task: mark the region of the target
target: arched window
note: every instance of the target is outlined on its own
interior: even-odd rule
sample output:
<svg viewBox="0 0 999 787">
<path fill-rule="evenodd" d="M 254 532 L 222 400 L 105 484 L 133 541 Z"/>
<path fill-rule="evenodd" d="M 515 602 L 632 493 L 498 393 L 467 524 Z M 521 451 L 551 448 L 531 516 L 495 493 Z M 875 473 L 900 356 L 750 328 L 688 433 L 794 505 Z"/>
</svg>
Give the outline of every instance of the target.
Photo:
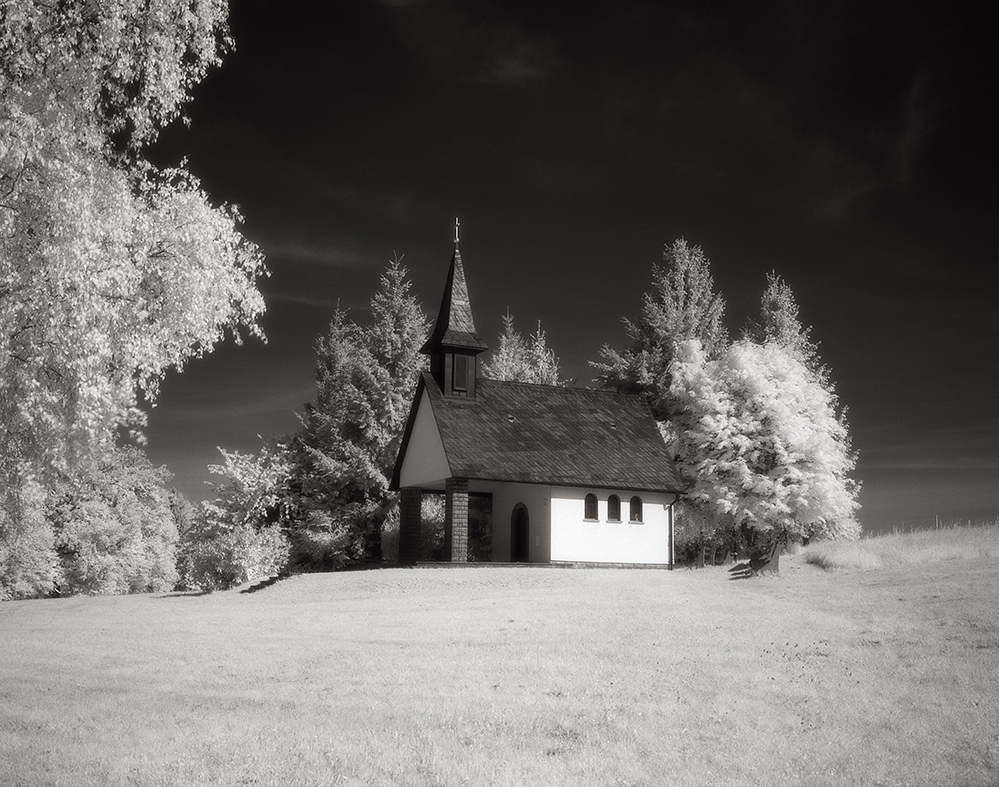
<svg viewBox="0 0 999 787">
<path fill-rule="evenodd" d="M 637 496 L 632 496 L 630 502 L 630 511 L 629 520 L 633 523 L 639 523 L 643 522 L 643 511 L 641 498 Z"/>
<path fill-rule="evenodd" d="M 592 520 L 596 521 L 598 517 L 597 497 L 592 493 L 586 495 L 584 505 L 584 518 L 587 520 Z"/>
<path fill-rule="evenodd" d="M 610 495 L 608 499 L 608 507 L 607 520 L 610 522 L 620 522 L 621 517 L 620 508 L 620 498 L 616 495 Z"/>
</svg>

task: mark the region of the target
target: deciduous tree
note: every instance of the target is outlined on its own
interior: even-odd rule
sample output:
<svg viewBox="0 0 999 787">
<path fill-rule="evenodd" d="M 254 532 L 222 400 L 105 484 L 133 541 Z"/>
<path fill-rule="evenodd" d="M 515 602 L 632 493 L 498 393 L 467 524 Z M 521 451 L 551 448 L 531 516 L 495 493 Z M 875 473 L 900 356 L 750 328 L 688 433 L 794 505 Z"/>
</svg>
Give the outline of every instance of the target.
<svg viewBox="0 0 999 787">
<path fill-rule="evenodd" d="M 695 481 L 687 497 L 693 507 L 727 530 L 744 527 L 772 536 L 786 534 L 795 537 L 857 537 L 861 529 L 856 519 L 858 486 L 851 477 L 856 461 L 845 425 L 839 417 L 835 395 L 795 354 L 776 342 L 760 345 L 743 338 L 716 359 L 709 358 L 696 338 L 679 343 L 671 368 L 674 423 L 678 437 L 678 452 L 683 468 Z"/>
<path fill-rule="evenodd" d="M 142 426 L 141 399 L 154 400 L 163 373 L 209 351 L 227 334 L 243 326 L 253 335 L 264 305 L 255 283 L 264 272 L 262 256 L 239 232 L 240 217 L 235 208 L 215 205 L 185 168 L 157 169 L 142 154 L 164 124 L 177 118 L 192 89 L 229 45 L 225 0 L 68 1 L 48 3 L 15 0 L 4 3 L 0 15 L 0 490 L 0 545 L 28 537 L 45 541 L 41 529 L 26 524 L 33 484 L 46 487 L 89 457 L 109 451 L 119 425 Z M 50 587 L 45 572 L 32 569 L 37 593 Z M 0 565 L 0 572 L 17 571 L 18 561 Z M 24 577 L 10 580 L 10 586 L 25 587 Z"/>
<path fill-rule="evenodd" d="M 214 484 L 216 497 L 202 504 L 201 512 L 182 535 L 179 562 L 182 584 L 191 589 L 214 590 L 226 589 L 245 582 L 278 574 L 286 568 L 291 548 L 286 533 L 293 516 L 290 489 L 292 465 L 285 445 L 273 440 L 264 444 L 259 452 L 250 454 L 219 449 L 224 462 L 209 466 L 210 472 L 222 479 Z"/>
<path fill-rule="evenodd" d="M 166 485 L 172 476 L 165 467 L 154 467 L 139 448 L 129 447 L 116 450 L 88 466 L 60 485 L 51 497 L 49 517 L 54 527 L 60 564 L 59 594 L 120 594 L 171 591 L 177 582 L 176 557 L 178 533 Z"/>
</svg>

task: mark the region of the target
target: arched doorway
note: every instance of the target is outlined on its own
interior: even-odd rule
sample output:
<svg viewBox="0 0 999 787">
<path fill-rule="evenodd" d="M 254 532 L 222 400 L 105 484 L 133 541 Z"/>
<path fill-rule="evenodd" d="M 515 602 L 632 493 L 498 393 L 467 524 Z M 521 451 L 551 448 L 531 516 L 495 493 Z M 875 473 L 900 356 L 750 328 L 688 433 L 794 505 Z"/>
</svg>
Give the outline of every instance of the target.
<svg viewBox="0 0 999 787">
<path fill-rule="evenodd" d="M 512 537 L 511 552 L 511 562 L 529 562 L 529 517 L 527 507 L 522 503 L 518 503 L 514 508 L 511 521 L 511 533 Z"/>
</svg>

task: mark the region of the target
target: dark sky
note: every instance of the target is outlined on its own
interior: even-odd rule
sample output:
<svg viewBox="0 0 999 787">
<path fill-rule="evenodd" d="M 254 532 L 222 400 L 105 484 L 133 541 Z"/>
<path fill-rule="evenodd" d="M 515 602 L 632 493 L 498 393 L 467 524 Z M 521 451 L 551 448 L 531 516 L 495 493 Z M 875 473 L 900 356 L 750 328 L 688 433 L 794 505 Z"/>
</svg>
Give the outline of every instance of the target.
<svg viewBox="0 0 999 787">
<path fill-rule="evenodd" d="M 872 2 L 549 2 L 545 0 L 234 0 L 231 21 L 237 51 L 195 91 L 190 128 L 171 127 L 155 153 L 164 163 L 184 155 L 213 198 L 242 206 L 246 234 L 264 249 L 273 276 L 263 282 L 269 343 L 228 344 L 166 380 L 148 430 L 150 456 L 175 471 L 177 486 L 194 500 L 209 496 L 207 464 L 219 460 L 215 446 L 254 451 L 262 437 L 290 431 L 313 392 L 314 344 L 339 301 L 362 323 L 380 273 L 395 251 L 403 255 L 428 316 L 435 315 L 450 256 L 454 216 L 461 217 L 463 257 L 479 334 L 494 346 L 508 306 L 524 333 L 541 321 L 567 375 L 588 386 L 601 345 L 623 346 L 622 317 L 635 317 L 664 246 L 680 236 L 704 249 L 728 306 L 727 323 L 734 336 L 755 313 L 767 272 L 775 268 L 791 285 L 849 413 L 863 488 L 861 520 L 871 531 L 943 519 L 999 517 L 999 299 L 995 65 L 984 3 L 927 5 Z"/>
</svg>

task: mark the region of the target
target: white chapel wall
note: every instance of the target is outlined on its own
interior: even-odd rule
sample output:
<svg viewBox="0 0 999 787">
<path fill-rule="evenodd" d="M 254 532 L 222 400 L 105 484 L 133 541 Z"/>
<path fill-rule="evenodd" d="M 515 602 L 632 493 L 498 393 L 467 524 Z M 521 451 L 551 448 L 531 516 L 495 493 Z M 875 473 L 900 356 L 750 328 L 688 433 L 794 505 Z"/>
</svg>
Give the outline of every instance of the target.
<svg viewBox="0 0 999 787">
<path fill-rule="evenodd" d="M 551 544 L 550 557 L 552 561 L 666 564 L 670 562 L 669 545 L 670 505 L 676 497 L 672 494 L 635 492 L 626 490 L 614 490 L 558 487 L 552 489 L 551 509 Z M 643 501 L 643 520 L 641 524 L 629 522 L 629 504 L 632 496 L 637 494 Z M 609 522 L 607 517 L 608 497 L 615 493 L 621 501 L 621 522 Z M 584 520 L 584 501 L 587 493 L 596 494 L 598 504 L 597 521 Z"/>
<path fill-rule="evenodd" d="M 443 490 L 445 480 L 451 475 L 441 437 L 434 418 L 428 393 L 423 391 L 400 473 L 400 486 Z"/>
<path fill-rule="evenodd" d="M 518 503 L 523 503 L 528 510 L 529 524 L 529 563 L 546 563 L 551 561 L 551 528 L 550 503 L 551 487 L 547 485 L 472 481 L 470 491 L 488 492 L 492 494 L 492 562 L 510 562 L 512 554 L 512 533 L 511 524 L 513 512 Z"/>
</svg>

